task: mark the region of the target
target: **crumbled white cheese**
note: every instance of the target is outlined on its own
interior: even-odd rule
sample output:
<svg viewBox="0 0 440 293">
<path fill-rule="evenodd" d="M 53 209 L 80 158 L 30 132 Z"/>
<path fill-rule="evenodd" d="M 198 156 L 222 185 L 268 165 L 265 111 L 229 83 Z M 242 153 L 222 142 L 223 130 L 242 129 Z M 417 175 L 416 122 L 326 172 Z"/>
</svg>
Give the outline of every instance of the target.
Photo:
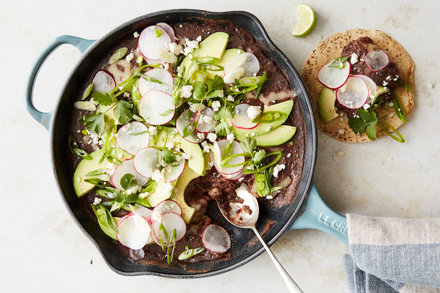
<svg viewBox="0 0 440 293">
<path fill-rule="evenodd" d="M 234 102 L 235 99 L 234 98 L 232 95 L 228 95 L 227 97 L 227 101 Z"/>
<path fill-rule="evenodd" d="M 165 146 L 166 148 L 170 150 L 174 148 L 174 143 L 172 142 L 167 142 Z"/>
<path fill-rule="evenodd" d="M 95 197 L 94 200 L 93 205 L 97 205 L 101 203 L 102 201 L 102 199 L 98 197 Z"/>
<path fill-rule="evenodd" d="M 149 196 L 151 194 L 148 192 L 143 192 L 139 194 L 139 197 L 143 199 Z"/>
<path fill-rule="evenodd" d="M 190 111 L 194 112 L 195 113 L 204 109 L 206 107 L 201 103 L 189 103 L 190 107 Z"/>
<path fill-rule="evenodd" d="M 207 138 L 209 141 L 214 142 L 216 141 L 217 137 L 218 136 L 214 133 L 208 133 Z"/>
<path fill-rule="evenodd" d="M 274 167 L 273 172 L 273 176 L 276 178 L 278 178 L 278 174 L 281 170 L 285 169 L 285 164 L 278 164 Z"/>
<path fill-rule="evenodd" d="M 385 88 L 388 84 L 388 82 L 387 81 L 383 81 L 383 85 Z"/>
<path fill-rule="evenodd" d="M 388 105 L 389 107 L 393 107 L 394 105 L 394 103 L 393 102 L 389 102 Z"/>
<path fill-rule="evenodd" d="M 199 48 L 199 41 L 195 40 L 192 40 L 192 41 L 186 38 L 185 39 L 185 47 L 182 54 L 187 55 L 191 53 Z"/>
<path fill-rule="evenodd" d="M 192 94 L 193 89 L 192 85 L 187 85 L 183 86 L 180 90 L 181 94 L 181 97 L 186 98 L 190 98 Z"/>
<path fill-rule="evenodd" d="M 131 62 L 134 58 L 134 53 L 132 52 L 130 52 L 125 58 L 127 62 Z"/>
<path fill-rule="evenodd" d="M 231 141 L 235 139 L 235 137 L 233 133 L 231 133 L 227 135 L 227 140 Z"/>
<path fill-rule="evenodd" d="M 196 39 L 196 41 L 201 42 L 202 38 L 200 34 Z"/>
<path fill-rule="evenodd" d="M 149 126 L 148 131 L 151 135 L 156 135 L 157 133 L 157 128 L 153 126 Z"/>
<path fill-rule="evenodd" d="M 139 55 L 136 60 L 136 63 L 140 64 L 141 62 L 142 64 L 143 59 L 144 58 L 140 55 Z"/>
<path fill-rule="evenodd" d="M 139 34 L 136 30 L 133 34 L 133 35 L 134 38 L 138 38 L 139 36 Z"/>
<path fill-rule="evenodd" d="M 213 101 L 212 103 L 212 107 L 214 111 L 214 112 L 218 111 L 221 106 L 221 103 L 218 101 Z"/>
<path fill-rule="evenodd" d="M 137 193 L 142 190 L 142 187 L 138 186 L 133 186 L 135 187 L 130 188 L 127 190 L 126 191 L 126 192 L 128 195 Z"/>
<path fill-rule="evenodd" d="M 163 182 L 164 180 L 164 174 L 160 172 L 161 171 L 157 169 L 155 170 L 154 170 L 151 178 L 155 181 L 158 182 Z"/>
<path fill-rule="evenodd" d="M 353 64 L 357 63 L 358 61 L 358 55 L 356 53 L 352 53 L 350 60 L 350 63 Z"/>
<path fill-rule="evenodd" d="M 204 123 L 208 124 L 213 122 L 214 121 L 212 116 L 208 115 L 202 114 L 200 118 L 200 120 L 203 124 Z"/>
<path fill-rule="evenodd" d="M 204 134 L 200 132 L 198 132 L 197 135 L 198 138 L 202 140 L 203 139 L 205 138 Z"/>
<path fill-rule="evenodd" d="M 169 49 L 169 51 L 175 55 L 176 55 L 176 56 L 181 54 L 183 50 L 183 47 L 174 42 L 173 42 L 168 45 Z"/>
<path fill-rule="evenodd" d="M 289 153 L 285 156 L 288 158 L 292 157 L 291 156 L 291 153 Z"/>
<path fill-rule="evenodd" d="M 365 104 L 364 104 L 363 108 L 366 110 L 368 110 L 369 107 L 370 109 L 371 105 L 367 103 Z"/>
<path fill-rule="evenodd" d="M 260 106 L 250 106 L 247 110 L 247 114 L 250 119 L 252 120 L 259 116 L 260 115 L 262 111 Z"/>
<path fill-rule="evenodd" d="M 269 195 L 268 196 L 267 194 L 266 199 L 270 199 L 269 200 L 273 199 L 273 196 Z"/>
<path fill-rule="evenodd" d="M 390 80 L 391 78 L 391 76 L 389 74 L 386 78 L 386 80 Z"/>
<path fill-rule="evenodd" d="M 203 152 L 205 153 L 209 153 L 212 149 L 212 144 L 211 146 L 208 142 L 204 141 L 202 142 Z"/>
<path fill-rule="evenodd" d="M 391 112 L 388 116 L 391 118 L 393 118 L 395 113 L 393 112 Z"/>
<path fill-rule="evenodd" d="M 345 131 L 344 129 L 338 129 L 338 134 L 342 135 L 346 132 Z"/>
<path fill-rule="evenodd" d="M 250 164 L 249 167 L 248 165 L 246 169 L 249 170 L 254 170 L 255 168 L 254 164 Z"/>
</svg>

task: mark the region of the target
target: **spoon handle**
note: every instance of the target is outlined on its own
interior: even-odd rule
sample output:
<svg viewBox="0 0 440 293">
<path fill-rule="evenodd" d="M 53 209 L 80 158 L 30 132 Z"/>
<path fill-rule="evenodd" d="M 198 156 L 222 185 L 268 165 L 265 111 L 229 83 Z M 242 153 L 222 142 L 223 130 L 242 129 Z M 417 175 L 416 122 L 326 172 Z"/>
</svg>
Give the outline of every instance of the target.
<svg viewBox="0 0 440 293">
<path fill-rule="evenodd" d="M 252 229 L 266 250 L 270 257 L 285 283 L 290 293 L 303 293 L 303 292 L 280 263 L 263 239 L 257 230 L 254 225 Z"/>
</svg>

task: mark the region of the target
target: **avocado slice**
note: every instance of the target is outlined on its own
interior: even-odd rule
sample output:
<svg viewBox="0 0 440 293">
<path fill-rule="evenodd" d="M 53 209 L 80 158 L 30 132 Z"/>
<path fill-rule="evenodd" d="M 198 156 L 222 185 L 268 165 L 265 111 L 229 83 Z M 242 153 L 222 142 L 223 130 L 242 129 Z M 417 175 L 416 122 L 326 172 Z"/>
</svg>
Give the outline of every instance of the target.
<svg viewBox="0 0 440 293">
<path fill-rule="evenodd" d="M 370 104 L 373 105 L 377 98 L 381 95 L 389 92 L 389 89 L 387 87 L 377 86 L 377 89 L 376 94 L 372 100 Z"/>
<path fill-rule="evenodd" d="M 245 52 L 244 51 L 240 49 L 234 48 L 229 49 L 225 50 L 223 55 L 219 62 L 217 64 L 225 68 L 225 65 L 229 62 L 234 59 L 239 55 L 240 55 Z M 224 70 L 221 70 L 217 71 L 207 71 L 207 74 L 209 78 L 213 78 L 216 75 L 220 75 L 218 76 L 224 77 Z"/>
<path fill-rule="evenodd" d="M 261 122 L 253 129 L 242 129 L 233 127 L 233 131 L 234 135 L 237 140 L 242 141 L 245 137 L 252 136 L 256 136 L 254 137 L 260 136 L 269 132 L 275 129 L 284 123 L 288 118 L 293 107 L 293 100 L 287 100 L 287 101 L 275 104 L 267 107 L 263 110 L 262 115 L 272 112 L 282 114 L 282 118 L 271 122 L 264 122 L 266 123 Z"/>
<path fill-rule="evenodd" d="M 224 52 L 227 45 L 229 39 L 229 35 L 227 33 L 223 32 L 217 32 L 212 34 L 205 39 L 199 44 L 199 48 L 197 52 L 197 56 L 200 57 L 212 57 L 220 59 L 222 58 Z"/>
<path fill-rule="evenodd" d="M 90 154 L 91 158 L 90 160 L 84 159 L 79 163 L 74 173 L 73 178 L 73 184 L 75 192 L 78 197 L 81 197 L 93 189 L 96 186 L 92 184 L 85 181 L 88 177 L 85 175 L 90 172 L 101 169 L 107 170 L 111 169 L 113 165 L 109 161 L 105 159 L 101 162 L 100 162 L 103 155 L 103 149 L 98 149 Z M 115 156 L 122 160 L 127 159 L 131 157 L 131 155 L 121 149 L 117 148 L 115 151 Z"/>
<path fill-rule="evenodd" d="M 260 136 L 256 136 L 255 139 L 257 146 L 266 147 L 278 146 L 287 142 L 288 141 L 293 137 L 296 132 L 297 128 L 292 126 L 286 125 L 282 125 L 267 133 Z"/>
<path fill-rule="evenodd" d="M 200 176 L 199 174 L 194 171 L 190 168 L 185 168 L 182 174 L 177 181 L 175 188 L 176 192 L 172 195 L 171 199 L 176 201 L 182 209 L 182 216 L 186 223 L 189 223 L 191 220 L 195 210 L 194 208 L 187 205 L 184 198 L 184 193 L 187 186 L 192 180 Z"/>
<path fill-rule="evenodd" d="M 338 117 L 335 107 L 336 95 L 334 91 L 325 87 L 324 87 L 321 92 L 318 98 L 318 106 L 319 114 L 324 123 L 326 123 Z"/>
</svg>

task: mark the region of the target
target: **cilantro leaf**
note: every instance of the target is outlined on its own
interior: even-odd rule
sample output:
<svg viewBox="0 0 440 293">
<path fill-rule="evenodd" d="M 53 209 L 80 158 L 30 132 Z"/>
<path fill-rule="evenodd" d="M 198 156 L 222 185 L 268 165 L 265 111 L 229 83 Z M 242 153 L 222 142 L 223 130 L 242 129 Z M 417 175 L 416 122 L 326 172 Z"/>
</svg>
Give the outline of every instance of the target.
<svg viewBox="0 0 440 293">
<path fill-rule="evenodd" d="M 256 143 L 255 139 L 254 139 L 250 137 L 246 137 L 241 141 L 240 145 L 243 151 L 247 153 L 252 154 L 254 150 L 256 147 Z"/>
<path fill-rule="evenodd" d="M 127 173 L 120 179 L 120 183 L 122 187 L 126 190 L 130 189 L 131 188 L 136 187 L 138 184 L 136 180 L 132 174 Z"/>
<path fill-rule="evenodd" d="M 356 113 L 360 116 L 358 117 L 350 117 L 348 123 L 355 133 L 361 133 L 365 131 L 369 139 L 374 140 L 376 139 L 376 125 L 378 121 L 378 119 L 375 112 L 370 112 L 366 110 L 362 109 L 358 109 Z"/>
<path fill-rule="evenodd" d="M 90 94 L 92 90 L 94 84 L 92 83 L 90 83 L 86 88 L 83 93 L 81 100 L 85 100 Z"/>
<path fill-rule="evenodd" d="M 132 109 L 131 111 L 132 106 L 130 103 L 124 100 L 120 100 L 114 111 L 115 115 L 120 123 L 123 124 L 129 123 L 131 121 L 132 117 Z"/>
<path fill-rule="evenodd" d="M 217 136 L 227 136 L 232 131 L 232 127 L 229 123 L 225 121 L 222 121 L 214 127 L 216 128 L 214 129 Z"/>
<path fill-rule="evenodd" d="M 113 99 L 110 95 L 99 92 L 93 92 L 92 95 L 92 99 L 99 104 L 105 106 L 109 105 L 113 103 Z"/>
<path fill-rule="evenodd" d="M 214 79 L 210 79 L 206 80 L 206 84 L 208 91 L 208 92 L 220 90 L 223 90 L 224 86 L 223 80 L 220 76 L 216 75 L 215 74 Z"/>
<path fill-rule="evenodd" d="M 193 97 L 198 100 L 202 100 L 204 97 L 206 93 L 205 88 L 203 82 L 200 81 L 196 81 L 193 85 Z"/>
<path fill-rule="evenodd" d="M 220 110 L 214 113 L 214 118 L 217 120 L 221 120 L 223 118 L 232 118 L 233 116 L 232 110 L 228 107 L 223 107 L 219 109 Z"/>
<path fill-rule="evenodd" d="M 97 113 L 95 114 L 89 114 L 85 116 L 83 116 L 83 122 L 86 128 L 91 132 L 95 132 L 98 134 L 102 134 L 105 128 L 105 122 L 104 113 Z"/>
</svg>

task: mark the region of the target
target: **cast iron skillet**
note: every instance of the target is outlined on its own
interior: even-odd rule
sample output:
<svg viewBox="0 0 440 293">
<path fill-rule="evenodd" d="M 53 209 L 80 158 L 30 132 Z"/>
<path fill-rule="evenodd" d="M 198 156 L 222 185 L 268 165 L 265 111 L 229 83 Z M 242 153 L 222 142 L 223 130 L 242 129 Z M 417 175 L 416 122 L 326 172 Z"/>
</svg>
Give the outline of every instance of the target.
<svg viewBox="0 0 440 293">
<path fill-rule="evenodd" d="M 228 226 L 232 234 L 233 244 L 231 250 L 232 255 L 230 260 L 171 265 L 148 265 L 131 261 L 118 250 L 112 240 L 103 233 L 97 224 L 93 223 L 80 205 L 73 189 L 71 175 L 67 167 L 68 150 L 67 143 L 69 124 L 73 105 L 73 97 L 79 96 L 78 90 L 82 88 L 90 72 L 96 69 L 96 61 L 122 40 L 145 27 L 160 22 L 179 22 L 192 21 L 199 22 L 205 19 L 220 21 L 228 20 L 247 30 L 263 45 L 265 54 L 272 59 L 286 74 L 297 95 L 297 101 L 300 105 L 305 122 L 305 158 L 301 181 L 294 202 L 281 208 L 262 208 L 259 223 L 266 218 L 276 221 L 273 227 L 263 236 L 269 244 L 273 244 L 285 231 L 290 229 L 313 228 L 325 231 L 337 237 L 347 244 L 345 218 L 331 211 L 322 201 L 312 183 L 312 178 L 316 156 L 317 142 L 316 129 L 310 99 L 299 75 L 287 58 L 272 42 L 258 19 L 250 13 L 241 11 L 221 12 L 212 12 L 197 10 L 178 9 L 151 13 L 132 20 L 118 27 L 97 41 L 84 39 L 72 36 L 60 36 L 53 41 L 39 57 L 31 72 L 25 95 L 28 111 L 36 120 L 50 130 L 52 139 L 52 154 L 54 171 L 63 197 L 70 211 L 81 228 L 97 246 L 109 266 L 118 273 L 125 275 L 142 275 L 147 274 L 178 278 L 205 277 L 222 273 L 233 269 L 253 259 L 264 251 L 258 241 L 254 241 L 251 231 Z M 55 111 L 44 113 L 37 110 L 32 103 L 32 94 L 34 82 L 40 66 L 53 50 L 64 43 L 75 46 L 84 54 L 66 82 Z M 213 214 L 214 220 L 223 221 L 219 214 Z"/>
</svg>

